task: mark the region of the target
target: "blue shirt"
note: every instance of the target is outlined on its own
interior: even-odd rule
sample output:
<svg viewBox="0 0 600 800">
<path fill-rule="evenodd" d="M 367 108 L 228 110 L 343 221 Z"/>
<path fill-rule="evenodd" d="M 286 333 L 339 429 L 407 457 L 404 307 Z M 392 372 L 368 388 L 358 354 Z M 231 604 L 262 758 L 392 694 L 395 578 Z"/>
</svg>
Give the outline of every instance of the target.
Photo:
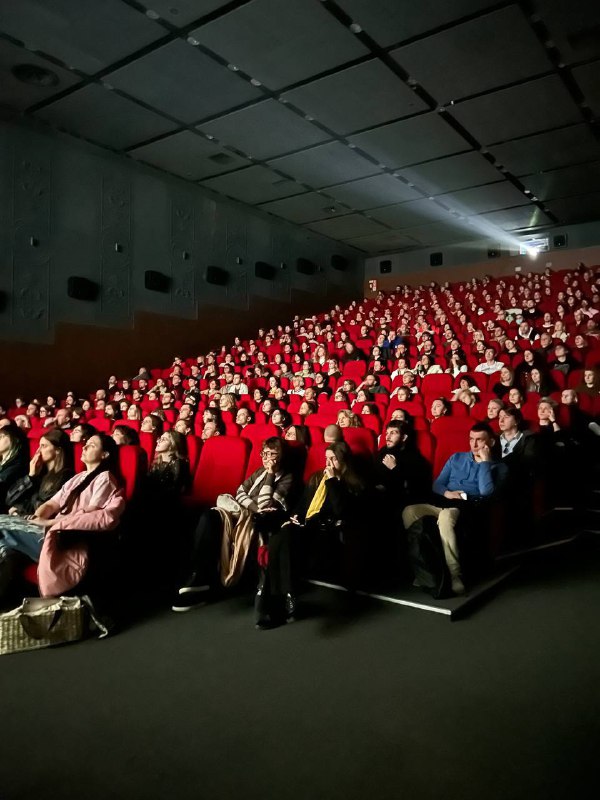
<svg viewBox="0 0 600 800">
<path fill-rule="evenodd" d="M 506 473 L 506 465 L 496 461 L 476 462 L 471 452 L 460 452 L 452 455 L 447 461 L 438 477 L 433 484 L 433 490 L 436 494 L 443 495 L 445 491 L 461 491 L 466 493 L 468 499 L 483 498 L 491 496 Z"/>
</svg>

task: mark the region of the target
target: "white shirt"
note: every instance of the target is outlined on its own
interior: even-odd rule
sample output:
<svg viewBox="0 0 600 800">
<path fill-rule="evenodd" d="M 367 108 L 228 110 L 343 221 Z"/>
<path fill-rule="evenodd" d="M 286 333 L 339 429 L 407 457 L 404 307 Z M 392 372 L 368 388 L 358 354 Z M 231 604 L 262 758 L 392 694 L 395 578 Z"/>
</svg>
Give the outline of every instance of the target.
<svg viewBox="0 0 600 800">
<path fill-rule="evenodd" d="M 500 371 L 506 365 L 501 362 L 492 361 L 494 362 L 485 362 L 477 365 L 474 371 L 490 375 Z"/>
</svg>

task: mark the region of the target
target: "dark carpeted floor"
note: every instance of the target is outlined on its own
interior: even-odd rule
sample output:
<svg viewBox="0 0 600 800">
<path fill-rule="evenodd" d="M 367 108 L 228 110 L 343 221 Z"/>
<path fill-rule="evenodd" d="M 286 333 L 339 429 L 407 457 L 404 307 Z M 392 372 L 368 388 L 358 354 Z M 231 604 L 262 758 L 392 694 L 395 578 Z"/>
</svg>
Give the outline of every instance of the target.
<svg viewBox="0 0 600 800">
<path fill-rule="evenodd" d="M 114 798 L 270 798 L 314 800 L 342 798 L 474 800 L 588 797 L 592 791 L 600 729 L 600 646 L 597 617 L 600 604 L 600 537 L 536 559 L 485 605 L 461 622 L 401 607 L 367 601 L 357 619 L 343 615 L 342 594 L 314 589 L 307 597 L 307 619 L 273 632 L 255 632 L 247 602 L 237 598 L 187 614 L 161 613 L 112 638 L 0 659 L 2 728 L 0 798 L 87 800 Z"/>
</svg>

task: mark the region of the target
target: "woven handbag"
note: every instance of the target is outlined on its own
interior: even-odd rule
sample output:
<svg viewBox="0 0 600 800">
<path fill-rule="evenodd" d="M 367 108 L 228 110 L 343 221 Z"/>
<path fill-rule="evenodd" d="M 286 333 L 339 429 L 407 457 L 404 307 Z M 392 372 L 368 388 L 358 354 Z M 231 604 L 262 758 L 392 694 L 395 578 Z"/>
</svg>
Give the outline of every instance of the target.
<svg viewBox="0 0 600 800">
<path fill-rule="evenodd" d="M 87 631 L 87 620 L 88 606 L 81 597 L 58 597 L 56 598 L 25 598 L 20 606 L 10 611 L 0 614 L 0 655 L 27 651 L 80 640 Z"/>
</svg>

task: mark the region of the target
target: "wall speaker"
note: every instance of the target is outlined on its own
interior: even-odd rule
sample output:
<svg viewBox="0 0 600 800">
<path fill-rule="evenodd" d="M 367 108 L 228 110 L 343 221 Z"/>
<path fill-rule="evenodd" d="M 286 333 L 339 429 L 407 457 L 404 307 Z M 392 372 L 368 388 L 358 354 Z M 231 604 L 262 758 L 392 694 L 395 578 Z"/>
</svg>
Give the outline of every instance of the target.
<svg viewBox="0 0 600 800">
<path fill-rule="evenodd" d="M 256 261 L 255 264 L 255 276 L 264 280 L 274 281 L 277 271 L 274 266 L 266 262 L 262 261 Z"/>
<path fill-rule="evenodd" d="M 205 274 L 205 279 L 207 283 L 215 285 L 224 286 L 228 284 L 229 280 L 229 272 L 217 266 L 207 266 Z"/>
<path fill-rule="evenodd" d="M 8 305 L 8 293 L 4 291 L 0 290 L 0 313 L 5 311 Z"/>
<path fill-rule="evenodd" d="M 307 259 L 303 258 L 298 258 L 296 264 L 296 268 L 299 273 L 306 275 L 314 275 L 318 269 L 316 264 Z"/>
<path fill-rule="evenodd" d="M 337 254 L 333 254 L 331 257 L 331 267 L 336 270 L 341 271 L 345 271 L 348 269 L 349 263 L 347 259 Z"/>
<path fill-rule="evenodd" d="M 384 260 L 379 262 L 380 272 L 382 274 L 388 274 L 392 272 L 392 261 L 390 260 Z"/>
<path fill-rule="evenodd" d="M 75 276 L 70 276 L 67 282 L 67 293 L 70 298 L 92 302 L 96 300 L 98 296 L 100 288 L 99 284 L 86 278 Z"/>
<path fill-rule="evenodd" d="M 567 243 L 567 234 L 558 234 L 553 237 L 553 247 L 558 248 L 566 247 Z"/>
<path fill-rule="evenodd" d="M 435 252 L 430 254 L 430 266 L 435 267 L 443 265 L 443 253 L 439 252 Z"/>
<path fill-rule="evenodd" d="M 499 248 L 498 248 L 493 247 L 488 249 L 488 257 L 489 259 L 496 258 L 500 257 L 501 253 L 501 252 Z"/>
<path fill-rule="evenodd" d="M 170 288 L 171 280 L 169 276 L 158 271 L 148 270 L 144 274 L 144 285 L 147 290 L 163 293 L 168 293 Z"/>
</svg>

